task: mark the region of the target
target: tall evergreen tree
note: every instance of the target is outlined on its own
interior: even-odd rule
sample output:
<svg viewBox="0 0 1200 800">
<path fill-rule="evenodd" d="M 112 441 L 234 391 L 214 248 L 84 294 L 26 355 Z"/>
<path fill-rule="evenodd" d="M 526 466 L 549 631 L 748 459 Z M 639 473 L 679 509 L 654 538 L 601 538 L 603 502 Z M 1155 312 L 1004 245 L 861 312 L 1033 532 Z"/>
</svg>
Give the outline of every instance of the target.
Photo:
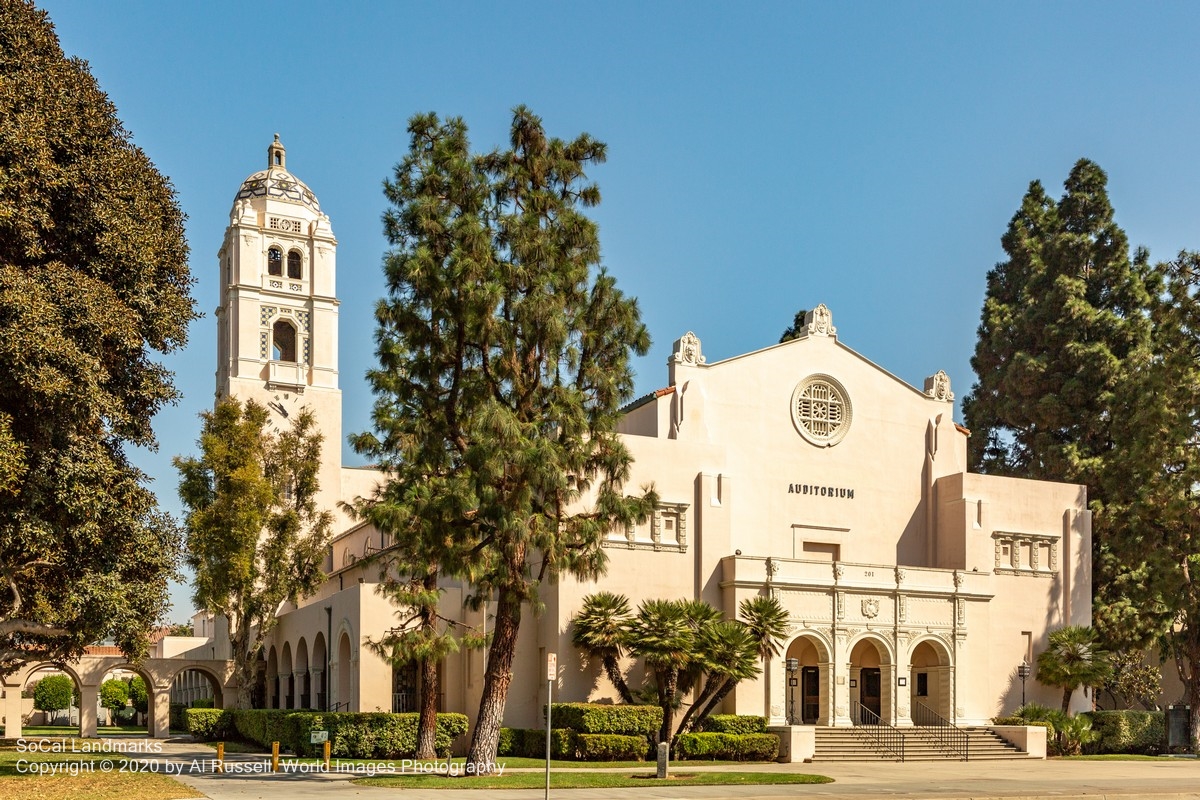
<svg viewBox="0 0 1200 800">
<path fill-rule="evenodd" d="M 1067 178 L 1063 198 L 1056 204 L 1034 180 L 1001 241 L 1008 258 L 989 273 L 976 350 L 972 362 L 978 381 L 963 402 L 964 417 L 973 434 L 969 444 L 972 465 L 987 473 L 1086 483 L 1093 498 L 1099 495 L 1104 457 L 1112 451 L 1112 404 L 1126 361 L 1148 343 L 1148 255 L 1141 249 L 1131 258 L 1125 233 L 1116 225 L 1106 191 L 1106 174 L 1092 161 L 1079 160 Z"/>
<path fill-rule="evenodd" d="M 405 518 L 422 520 L 409 531 L 447 574 L 457 574 L 471 582 L 477 603 L 493 599 L 494 616 L 479 713 L 467 758 L 486 771 L 494 761 L 523 608 L 538 609 L 538 585 L 563 573 L 591 580 L 603 573 L 605 558 L 599 542 L 608 530 L 646 514 L 655 497 L 651 491 L 636 499 L 621 494 L 631 458 L 614 433 L 619 407 L 632 393 L 631 355 L 645 353 L 650 342 L 636 305 L 601 267 L 597 228 L 582 210 L 599 203 L 599 189 L 587 180 L 586 168 L 605 159 L 605 146 L 585 134 L 569 142 L 547 136 L 539 118 L 522 106 L 514 110 L 510 146 L 480 157 L 471 153 L 465 123 L 422 114 L 410 121 L 410 151 L 384 189 L 392 206 L 384 218 L 391 249 L 385 263 L 389 296 L 377 306 L 379 368 L 368 375 L 375 391 L 374 433 L 355 438 L 355 447 L 379 459 L 399 488 L 391 497 Z"/>
<path fill-rule="evenodd" d="M 177 457 L 174 462 L 181 475 L 179 494 L 187 510 L 186 562 L 194 571 L 194 598 L 197 606 L 227 618 L 237 684 L 239 708 L 250 708 L 258 658 L 264 642 L 277 623 L 277 609 L 284 601 L 293 602 L 319 587 L 332 521 L 331 512 L 318 510 L 316 503 L 322 438 L 311 412 L 305 407 L 287 429 L 276 434 L 268 430 L 268 409 L 250 400 L 244 406 L 234 397 L 220 399 L 212 412 L 204 412 L 199 457 Z"/>
<path fill-rule="evenodd" d="M 147 487 L 146 477 L 129 462 L 126 446 L 156 447 L 150 421 L 162 406 L 177 399 L 171 375 L 155 358 L 183 346 L 194 311 L 182 214 L 170 183 L 133 142 L 83 60 L 65 57 L 47 15 L 23 0 L 0 2 L 0 669 L 0 673 L 30 659 L 75 657 L 89 644 L 109 636 L 132 657 L 146 653 L 148 635 L 168 606 L 167 588 L 179 561 L 180 534 Z"/>
<path fill-rule="evenodd" d="M 1097 508 L 1093 525 L 1100 551 L 1097 563 L 1096 622 L 1108 641 L 1132 647 L 1157 646 L 1164 657 L 1172 658 L 1185 691 L 1185 700 L 1193 709 L 1200 708 L 1200 435 L 1200 253 L 1184 252 L 1174 261 L 1157 267 L 1163 290 L 1155 293 L 1152 309 L 1153 346 L 1134 366 L 1117 394 L 1115 448 L 1106 476 L 1105 503 Z M 1192 741 L 1200 743 L 1200 714 L 1192 714 Z"/>
</svg>

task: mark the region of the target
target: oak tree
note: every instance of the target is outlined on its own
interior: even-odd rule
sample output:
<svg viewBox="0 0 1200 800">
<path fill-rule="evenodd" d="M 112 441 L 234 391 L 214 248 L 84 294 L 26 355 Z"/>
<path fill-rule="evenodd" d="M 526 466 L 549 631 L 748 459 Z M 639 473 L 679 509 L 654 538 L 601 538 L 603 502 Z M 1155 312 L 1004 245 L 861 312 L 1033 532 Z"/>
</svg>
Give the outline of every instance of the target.
<svg viewBox="0 0 1200 800">
<path fill-rule="evenodd" d="M 0 375 L 0 585 L 0 674 L 27 660 L 77 657 L 86 645 L 110 637 L 132 658 L 146 654 L 149 633 L 168 606 L 168 581 L 177 571 L 181 535 L 147 487 L 147 477 L 129 462 L 128 446 L 156 447 L 151 421 L 158 410 L 178 397 L 170 374 L 156 358 L 183 346 L 194 313 L 183 215 L 170 184 L 132 139 L 83 60 L 65 57 L 47 15 L 24 0 L 0 3 Z"/>
</svg>

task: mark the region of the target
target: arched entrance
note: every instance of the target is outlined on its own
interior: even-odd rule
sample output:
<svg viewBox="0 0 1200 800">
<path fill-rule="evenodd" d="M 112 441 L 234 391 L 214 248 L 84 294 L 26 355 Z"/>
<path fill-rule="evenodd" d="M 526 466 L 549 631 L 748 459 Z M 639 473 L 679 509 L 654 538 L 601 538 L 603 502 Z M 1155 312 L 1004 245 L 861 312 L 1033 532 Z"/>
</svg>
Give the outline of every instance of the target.
<svg viewBox="0 0 1200 800">
<path fill-rule="evenodd" d="M 153 679 L 141 670 L 129 664 L 122 664 L 110 668 L 102 677 L 99 688 L 98 733 L 103 736 L 127 734 L 138 735 L 154 735 L 154 722 L 151 718 L 154 705 L 155 689 Z"/>
<path fill-rule="evenodd" d="M 317 710 L 328 710 L 328 674 L 329 670 L 328 655 L 325 639 L 323 633 L 318 633 L 314 640 L 312 655 L 312 665 L 309 670 L 314 673 L 313 687 L 316 693 L 316 702 L 315 706 Z"/>
<path fill-rule="evenodd" d="M 892 664 L 889 651 L 885 644 L 872 636 L 861 639 L 851 649 L 849 674 L 850 682 L 850 716 L 854 724 L 878 724 L 882 721 L 891 724 L 894 718 Z"/>
<path fill-rule="evenodd" d="M 953 719 L 953 668 L 949 651 L 943 643 L 935 639 L 926 639 L 917 643 L 911 651 L 909 673 L 910 703 L 912 719 L 915 725 L 940 725 Z"/>
<path fill-rule="evenodd" d="M 266 665 L 266 682 L 268 691 L 267 708 L 280 708 L 280 686 L 278 656 L 273 644 L 269 650 Z"/>
<path fill-rule="evenodd" d="M 29 717 L 29 726 L 23 726 L 23 735 L 29 736 L 73 734 L 82 736 L 81 681 L 75 673 L 59 665 L 41 664 L 29 671 L 19 690 L 22 718 Z M 39 691 L 38 684 L 49 678 L 54 679 Z M 6 725 L 6 736 L 11 737 Z"/>
<path fill-rule="evenodd" d="M 296 678 L 298 698 L 297 707 L 301 709 L 312 709 L 311 698 L 311 675 L 307 642 L 302 636 L 297 645 L 296 656 Z"/>
<path fill-rule="evenodd" d="M 829 718 L 829 671 L 830 663 L 829 652 L 824 643 L 815 636 L 802 634 L 790 643 L 785 653 L 784 672 L 786 682 L 785 693 L 785 717 L 789 725 L 827 725 Z"/>
<path fill-rule="evenodd" d="M 339 710 L 353 710 L 352 693 L 352 647 L 349 635 L 343 632 L 339 639 L 338 648 L 338 674 L 336 702 Z"/>
<path fill-rule="evenodd" d="M 280 708 L 291 709 L 295 708 L 294 702 L 295 698 L 295 680 L 291 646 L 290 642 L 285 642 L 280 659 L 280 679 L 282 694 Z"/>
</svg>

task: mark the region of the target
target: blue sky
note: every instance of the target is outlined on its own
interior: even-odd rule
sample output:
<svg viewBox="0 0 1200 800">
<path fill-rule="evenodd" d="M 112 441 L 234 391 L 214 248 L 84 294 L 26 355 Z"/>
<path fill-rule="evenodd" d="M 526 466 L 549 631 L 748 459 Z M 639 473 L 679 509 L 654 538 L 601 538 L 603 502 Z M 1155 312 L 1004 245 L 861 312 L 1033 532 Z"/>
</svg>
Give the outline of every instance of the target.
<svg viewBox="0 0 1200 800">
<path fill-rule="evenodd" d="M 383 290 L 382 182 L 406 151 L 406 119 L 423 110 L 465 117 L 478 151 L 504 144 L 512 106 L 524 103 L 543 117 L 549 133 L 566 138 L 585 130 L 609 145 L 609 162 L 593 171 L 604 199 L 597 211 L 605 262 L 624 290 L 638 297 L 655 345 L 636 365 L 638 394 L 663 386 L 672 340 L 693 329 L 710 362 L 773 344 L 799 308 L 828 304 L 842 341 L 911 384 L 943 368 L 960 399 L 974 382 L 970 365 L 987 271 L 1003 257 L 998 240 L 1031 180 L 1040 178 L 1054 197 L 1075 160 L 1090 157 L 1106 169 L 1119 224 L 1157 259 L 1200 246 L 1199 7 L 1188 3 L 1020 2 L 711 3 L 707 2 L 166 2 L 43 0 L 67 53 L 86 59 L 136 141 L 173 182 L 186 213 L 197 304 L 205 316 L 192 325 L 190 346 L 166 359 L 185 398 L 156 419 L 160 451 L 136 454 L 166 509 L 179 512 L 171 456 L 194 451 L 199 412 L 211 405 L 215 365 L 216 256 L 235 192 L 246 175 L 264 166 L 266 147 L 276 131 L 288 149 L 288 168 L 315 190 L 339 240 L 340 352 L 346 433 L 367 429 L 372 398 L 361 376 L 373 361 L 371 308 Z M 178 588 L 172 619 L 184 620 L 191 610 L 187 587 Z M 360 462 L 343 444 L 347 464 Z"/>
</svg>

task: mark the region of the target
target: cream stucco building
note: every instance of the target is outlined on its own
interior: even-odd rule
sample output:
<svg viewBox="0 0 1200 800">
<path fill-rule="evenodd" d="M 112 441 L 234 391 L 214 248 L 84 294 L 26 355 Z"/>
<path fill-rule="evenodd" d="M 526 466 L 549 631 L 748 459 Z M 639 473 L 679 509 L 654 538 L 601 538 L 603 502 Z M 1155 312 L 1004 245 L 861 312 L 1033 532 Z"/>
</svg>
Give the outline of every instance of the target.
<svg viewBox="0 0 1200 800">
<path fill-rule="evenodd" d="M 613 533 L 605 543 L 609 572 L 599 585 L 566 580 L 543 590 L 544 614 L 524 617 L 505 723 L 536 728 L 545 698 L 544 657 L 558 653 L 557 700 L 606 699 L 613 694 L 598 665 L 583 663 L 570 642 L 570 621 L 584 596 L 600 589 L 626 594 L 633 603 L 652 598 L 702 598 L 733 616 L 743 598 L 771 592 L 781 600 L 792 618 L 785 657 L 797 659 L 791 673 L 784 658 L 770 661 L 759 680 L 742 683 L 726 703 L 729 712 L 767 715 L 775 724 L 851 725 L 864 708 L 901 727 L 930 712 L 962 724 L 978 724 L 1020 704 L 1019 664 L 1044 648 L 1048 630 L 1090 621 L 1090 519 L 1082 486 L 975 475 L 966 470 L 967 431 L 953 421 L 953 395 L 946 373 L 936 372 L 920 389 L 909 385 L 841 343 L 830 309 L 817 307 L 798 339 L 709 364 L 691 332 L 676 341 L 663 388 L 628 405 L 619 429 L 635 459 L 630 487 L 654 482 L 662 503 L 648 523 Z M 284 426 L 301 405 L 314 410 L 325 434 L 327 459 L 322 471 L 323 504 L 339 515 L 324 584 L 316 594 L 285 610 L 264 655 L 260 699 L 265 706 L 397 710 L 415 709 L 414 673 L 393 669 L 363 645 L 395 624 L 394 610 L 374 592 L 378 574 L 361 559 L 387 544 L 378 532 L 345 516 L 337 503 L 369 494 L 381 476 L 373 470 L 344 468 L 338 456 L 343 435 L 337 356 L 336 240 L 314 194 L 288 171 L 279 138 L 268 149 L 269 167 L 248 177 L 236 197 L 220 255 L 217 392 L 265 402 Z M 482 686 L 483 654 L 468 651 L 443 663 L 443 708 L 474 715 Z M 486 612 L 463 611 L 463 587 L 448 585 L 442 610 L 473 625 L 487 626 Z M 1061 693 L 1029 681 L 1028 698 L 1055 704 Z"/>
</svg>

